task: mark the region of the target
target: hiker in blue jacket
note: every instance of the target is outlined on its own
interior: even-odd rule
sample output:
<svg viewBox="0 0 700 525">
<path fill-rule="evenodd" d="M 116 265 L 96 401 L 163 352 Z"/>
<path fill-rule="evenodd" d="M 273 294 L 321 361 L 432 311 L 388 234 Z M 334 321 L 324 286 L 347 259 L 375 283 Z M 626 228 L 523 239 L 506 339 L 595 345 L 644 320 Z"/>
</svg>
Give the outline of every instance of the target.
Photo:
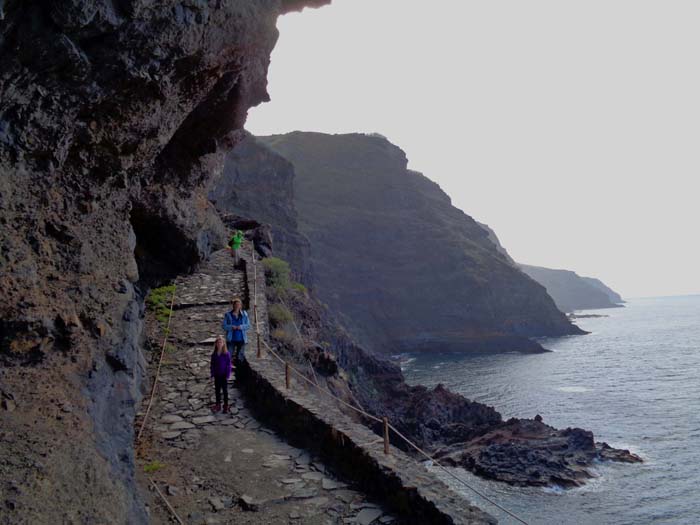
<svg viewBox="0 0 700 525">
<path fill-rule="evenodd" d="M 250 324 L 247 312 L 242 309 L 242 301 L 238 298 L 232 299 L 232 309 L 224 315 L 222 327 L 226 334 L 227 346 L 234 362 L 245 361 L 244 347 L 247 342 L 247 332 L 250 328 Z"/>
</svg>

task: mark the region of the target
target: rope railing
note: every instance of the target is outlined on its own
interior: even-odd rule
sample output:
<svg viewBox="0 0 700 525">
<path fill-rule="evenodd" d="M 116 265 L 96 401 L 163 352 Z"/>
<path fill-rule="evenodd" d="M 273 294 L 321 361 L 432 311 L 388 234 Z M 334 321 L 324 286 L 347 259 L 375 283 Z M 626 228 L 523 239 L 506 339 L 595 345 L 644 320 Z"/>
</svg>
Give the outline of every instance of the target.
<svg viewBox="0 0 700 525">
<path fill-rule="evenodd" d="M 164 354 L 170 330 L 170 325 L 173 313 L 173 308 L 176 289 L 174 289 L 173 292 L 170 305 L 170 310 L 165 331 L 157 368 L 150 394 L 148 403 L 136 440 L 137 444 L 140 440 L 143 432 L 153 403 L 161 369 Z"/>
<path fill-rule="evenodd" d="M 163 494 L 157 485 L 153 480 L 154 479 L 149 478 L 150 483 L 152 484 L 156 492 L 165 504 L 167 508 L 175 520 L 181 525 L 185 525 L 185 523 L 180 517 L 167 499 Z"/>
<path fill-rule="evenodd" d="M 136 439 L 137 444 L 140 441 L 153 403 L 162 365 L 164 355 L 170 330 L 170 325 L 173 313 L 174 300 L 176 292 L 174 288 L 172 295 L 167 323 L 164 332 L 164 337 L 159 358 L 158 364 L 152 386 L 147 407 L 138 433 Z M 150 482 L 158 495 L 162 500 L 173 518 L 181 525 L 186 525 L 180 517 L 167 499 L 163 494 L 152 478 L 148 477 L 149 482 Z"/>
<path fill-rule="evenodd" d="M 329 390 L 323 388 L 317 383 L 308 378 L 305 374 L 289 364 L 289 362 L 279 355 L 263 338 L 262 343 L 270 354 L 274 357 L 284 366 L 285 374 L 285 385 L 288 390 L 291 386 L 290 376 L 292 372 L 298 376 L 307 383 L 333 399 L 340 404 L 373 421 L 381 424 L 383 428 L 383 439 L 378 439 L 377 444 L 383 441 L 385 454 L 390 454 L 390 441 L 389 432 L 393 431 L 395 435 L 451 477 L 490 504 L 522 524 L 529 525 L 526 521 L 481 492 L 442 464 L 434 457 L 426 452 L 404 435 L 389 422 L 387 417 L 379 418 L 349 403 L 335 395 Z M 257 339 L 257 357 L 261 359 L 261 341 L 257 310 L 257 265 L 254 251 L 252 255 L 254 275 L 254 281 L 253 286 L 254 294 L 255 327 Z M 302 335 L 294 322 L 295 329 L 300 340 Z"/>
</svg>

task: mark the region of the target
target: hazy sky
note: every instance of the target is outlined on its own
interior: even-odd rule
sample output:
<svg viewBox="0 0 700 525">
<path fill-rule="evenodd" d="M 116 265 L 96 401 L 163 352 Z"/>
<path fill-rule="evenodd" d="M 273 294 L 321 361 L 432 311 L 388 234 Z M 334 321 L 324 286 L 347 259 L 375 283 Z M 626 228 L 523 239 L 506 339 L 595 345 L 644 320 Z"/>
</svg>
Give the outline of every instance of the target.
<svg viewBox="0 0 700 525">
<path fill-rule="evenodd" d="M 698 243 L 700 174 L 700 2 L 667 0 L 581 0 L 577 1 L 489 0 L 334 0 L 331 6 L 284 16 L 279 21 L 280 39 L 273 55 L 268 84 L 272 102 L 251 110 L 247 128 L 256 135 L 301 130 L 331 132 L 380 132 L 407 152 L 410 166 L 436 181 L 452 198 L 454 204 L 478 220 L 490 224 L 516 261 L 570 270 L 601 278 L 627 297 L 700 293 L 700 248 Z"/>
</svg>

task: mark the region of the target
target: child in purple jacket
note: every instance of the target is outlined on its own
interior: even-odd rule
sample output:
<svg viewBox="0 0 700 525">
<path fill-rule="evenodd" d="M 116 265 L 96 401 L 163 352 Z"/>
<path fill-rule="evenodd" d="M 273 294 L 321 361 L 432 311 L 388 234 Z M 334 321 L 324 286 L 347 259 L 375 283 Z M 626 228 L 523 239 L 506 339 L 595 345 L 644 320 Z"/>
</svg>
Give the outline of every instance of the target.
<svg viewBox="0 0 700 525">
<path fill-rule="evenodd" d="M 214 344 L 214 350 L 211 356 L 211 376 L 214 380 L 216 403 L 212 408 L 214 413 L 221 411 L 221 396 L 222 390 L 224 400 L 223 413 L 229 413 L 228 387 L 227 382 L 231 374 L 231 356 L 227 349 L 225 340 L 222 336 L 218 336 Z"/>
</svg>

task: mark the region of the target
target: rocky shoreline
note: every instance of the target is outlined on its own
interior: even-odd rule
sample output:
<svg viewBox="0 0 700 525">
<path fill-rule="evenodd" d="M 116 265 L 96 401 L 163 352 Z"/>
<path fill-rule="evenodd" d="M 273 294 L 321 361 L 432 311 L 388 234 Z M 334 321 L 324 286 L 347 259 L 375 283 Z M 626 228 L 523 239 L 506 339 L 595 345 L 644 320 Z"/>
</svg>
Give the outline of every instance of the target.
<svg viewBox="0 0 700 525">
<path fill-rule="evenodd" d="M 535 419 L 511 419 L 485 434 L 469 442 L 452 445 L 437 452 L 437 457 L 448 464 L 465 468 L 480 476 L 518 486 L 557 486 L 567 488 L 580 486 L 595 476 L 589 470 L 595 461 L 612 461 L 630 463 L 642 462 L 641 458 L 628 450 L 614 449 L 606 443 L 598 443 L 594 441 L 593 433 L 579 428 L 556 429 L 543 423 L 540 417 L 536 415 Z"/>
<path fill-rule="evenodd" d="M 337 395 L 379 417 L 388 417 L 398 430 L 425 450 L 435 454 L 448 464 L 465 468 L 479 476 L 516 485 L 573 487 L 581 485 L 592 476 L 589 470 L 596 461 L 642 462 L 641 458 L 626 450 L 615 449 L 604 443 L 596 443 L 592 432 L 578 428 L 557 429 L 545 424 L 539 416 L 534 419 L 510 419 L 505 421 L 495 408 L 465 398 L 441 385 L 431 388 L 407 385 L 399 366 L 390 360 L 370 354 L 356 344 L 324 307 L 306 293 L 292 294 L 285 301 L 300 325 L 303 342 L 272 337 L 272 341 L 289 355 L 301 354 L 313 364 L 320 380 Z M 415 452 L 398 438 L 391 443 L 409 453 Z M 365 421 L 380 436 L 381 427 Z M 326 359 L 330 351 L 333 366 L 328 366 Z M 274 294 L 269 300 L 275 302 Z"/>
</svg>

